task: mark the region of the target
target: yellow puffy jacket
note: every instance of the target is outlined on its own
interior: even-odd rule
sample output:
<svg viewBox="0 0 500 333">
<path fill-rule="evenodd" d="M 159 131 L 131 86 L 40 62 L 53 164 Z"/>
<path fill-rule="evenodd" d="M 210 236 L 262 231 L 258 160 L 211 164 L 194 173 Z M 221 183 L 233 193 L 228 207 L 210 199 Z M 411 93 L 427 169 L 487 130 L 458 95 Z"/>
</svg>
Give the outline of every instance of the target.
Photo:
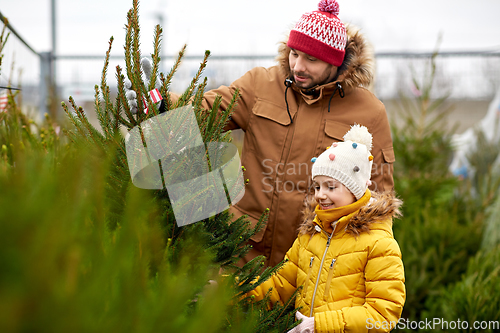
<svg viewBox="0 0 500 333">
<path fill-rule="evenodd" d="M 392 227 L 392 218 L 400 214 L 399 209 L 402 202 L 391 193 L 379 194 L 374 193 L 372 198 L 367 205 L 370 194 L 368 190 L 364 197 L 358 200 L 357 204 L 363 204 L 361 208 L 333 223 L 321 218 L 321 211 L 316 210 L 317 215 L 310 211 L 309 216 L 301 227 L 298 237 L 286 255 L 287 262 L 277 274 L 249 293 L 256 296 L 257 300 L 262 299 L 271 287 L 271 302 L 288 300 L 298 287 L 302 286 L 296 300 L 296 305 L 304 315 L 315 318 L 315 332 L 367 332 L 390 331 L 400 318 L 405 299 L 404 270 L 399 247 L 393 236 Z"/>
</svg>

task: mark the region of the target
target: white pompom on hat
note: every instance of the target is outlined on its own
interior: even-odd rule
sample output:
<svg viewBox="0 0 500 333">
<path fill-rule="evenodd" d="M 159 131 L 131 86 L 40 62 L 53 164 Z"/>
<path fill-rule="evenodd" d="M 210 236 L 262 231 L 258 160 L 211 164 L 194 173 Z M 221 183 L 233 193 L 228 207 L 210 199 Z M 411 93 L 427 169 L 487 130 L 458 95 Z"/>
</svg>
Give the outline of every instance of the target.
<svg viewBox="0 0 500 333">
<path fill-rule="evenodd" d="M 371 173 L 373 158 L 371 154 L 372 144 L 372 136 L 366 127 L 356 124 L 350 127 L 352 128 L 344 135 L 344 142 L 335 142 L 324 152 L 319 157 L 315 159 L 312 169 L 312 178 L 319 175 L 327 176 L 337 180 L 350 190 L 353 195 L 359 200 L 365 193 L 370 183 Z"/>
</svg>

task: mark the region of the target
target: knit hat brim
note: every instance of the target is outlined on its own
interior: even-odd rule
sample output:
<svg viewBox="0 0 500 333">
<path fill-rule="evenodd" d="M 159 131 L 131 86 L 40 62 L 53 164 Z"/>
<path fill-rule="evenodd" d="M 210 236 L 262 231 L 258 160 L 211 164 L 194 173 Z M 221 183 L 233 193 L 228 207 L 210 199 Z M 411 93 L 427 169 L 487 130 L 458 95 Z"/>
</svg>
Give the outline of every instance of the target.
<svg viewBox="0 0 500 333">
<path fill-rule="evenodd" d="M 319 59 L 336 67 L 340 67 L 344 59 L 345 54 L 345 50 L 339 50 L 335 49 L 328 45 L 322 42 L 303 33 L 296 30 L 292 30 L 288 39 L 287 46 L 291 48 L 305 53 L 315 58 Z"/>
<path fill-rule="evenodd" d="M 356 198 L 358 201 L 364 194 L 367 188 L 361 188 L 352 177 L 349 176 L 340 170 L 331 168 L 327 166 L 313 166 L 314 170 L 313 171 L 314 177 L 319 176 L 326 176 L 334 179 L 338 181 L 346 187 Z"/>
</svg>

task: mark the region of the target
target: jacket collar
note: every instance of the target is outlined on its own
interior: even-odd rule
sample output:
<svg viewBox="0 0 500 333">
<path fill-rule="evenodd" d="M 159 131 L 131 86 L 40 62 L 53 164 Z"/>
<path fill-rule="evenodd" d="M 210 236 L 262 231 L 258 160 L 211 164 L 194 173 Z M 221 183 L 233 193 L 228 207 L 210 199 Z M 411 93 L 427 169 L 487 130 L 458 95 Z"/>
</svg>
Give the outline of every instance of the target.
<svg viewBox="0 0 500 333">
<path fill-rule="evenodd" d="M 323 96 L 328 95 L 335 93 L 335 91 L 339 89 L 339 87 L 343 89 L 339 81 L 338 80 L 331 82 L 326 84 L 314 87 L 305 91 L 299 88 L 294 84 L 292 85 L 292 89 L 297 92 L 301 94 L 305 102 L 310 105 L 323 98 Z"/>
<path fill-rule="evenodd" d="M 383 193 L 371 192 L 371 197 L 366 204 L 346 216 L 340 218 L 337 224 L 336 230 L 344 230 L 348 233 L 354 235 L 358 235 L 363 232 L 367 232 L 371 230 L 378 229 L 390 230 L 392 225 L 391 219 L 401 215 L 400 208 L 403 202 L 395 196 L 394 192 L 385 192 Z M 317 203 L 313 200 L 309 202 L 304 211 L 304 221 L 299 228 L 299 234 L 310 234 L 314 233 L 317 224 L 314 220 L 316 216 L 316 209 Z M 326 227 L 326 223 L 321 223 L 321 227 Z M 320 216 L 316 221 L 322 220 Z"/>
<path fill-rule="evenodd" d="M 335 230 L 337 231 L 342 229 L 348 221 L 350 217 L 354 215 L 360 208 L 367 204 L 371 196 L 371 192 L 367 189 L 364 195 L 358 200 L 353 203 L 346 206 L 324 210 L 322 210 L 318 204 L 315 209 L 316 216 L 313 221 L 329 233 L 332 233 L 334 229 L 333 226 L 336 224 Z"/>
</svg>

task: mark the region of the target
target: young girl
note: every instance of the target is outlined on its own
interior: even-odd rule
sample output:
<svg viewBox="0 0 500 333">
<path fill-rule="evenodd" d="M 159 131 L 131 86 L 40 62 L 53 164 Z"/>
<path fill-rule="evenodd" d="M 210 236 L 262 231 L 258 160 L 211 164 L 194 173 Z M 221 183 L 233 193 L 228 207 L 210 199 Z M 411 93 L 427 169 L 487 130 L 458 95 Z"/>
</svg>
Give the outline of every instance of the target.
<svg viewBox="0 0 500 333">
<path fill-rule="evenodd" d="M 373 157 L 370 153 L 373 138 L 365 126 L 354 125 L 344 137 L 344 142 L 334 143 L 317 158 L 313 158 L 312 176 L 314 183 L 315 208 L 305 212 L 305 221 L 300 227 L 298 237 L 286 255 L 287 262 L 277 274 L 248 294 L 262 299 L 271 287 L 271 302 L 286 301 L 298 287 L 303 286 L 296 299 L 297 317 L 303 321 L 290 332 L 348 332 L 389 331 L 394 328 L 401 314 L 405 299 L 404 272 L 400 249 L 392 233 L 392 218 L 400 214 L 401 201 L 392 193 L 372 194 L 369 189 Z"/>
</svg>

